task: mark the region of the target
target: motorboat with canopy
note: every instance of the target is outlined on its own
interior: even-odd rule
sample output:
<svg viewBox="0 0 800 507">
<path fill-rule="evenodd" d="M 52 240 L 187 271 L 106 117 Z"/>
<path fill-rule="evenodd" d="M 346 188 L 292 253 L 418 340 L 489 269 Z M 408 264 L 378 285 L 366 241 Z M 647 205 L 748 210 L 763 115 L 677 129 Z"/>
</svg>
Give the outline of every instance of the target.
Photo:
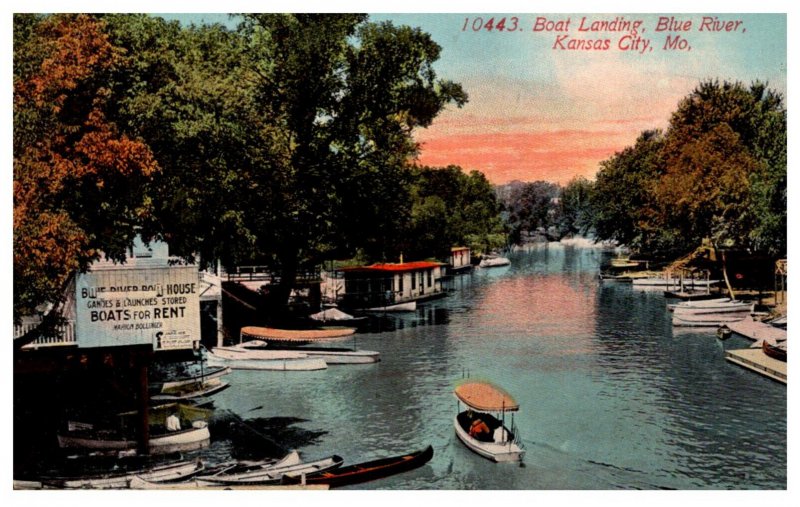
<svg viewBox="0 0 800 507">
<path fill-rule="evenodd" d="M 458 401 L 459 412 L 454 419 L 455 432 L 459 439 L 470 449 L 480 455 L 496 462 L 514 462 L 521 461 L 525 453 L 513 419 L 513 413 L 519 410 L 519 404 L 503 389 L 490 383 L 473 381 L 459 384 L 453 391 Z M 511 423 L 506 426 L 505 413 L 511 413 Z M 461 410 L 462 403 L 466 406 L 466 410 Z"/>
</svg>

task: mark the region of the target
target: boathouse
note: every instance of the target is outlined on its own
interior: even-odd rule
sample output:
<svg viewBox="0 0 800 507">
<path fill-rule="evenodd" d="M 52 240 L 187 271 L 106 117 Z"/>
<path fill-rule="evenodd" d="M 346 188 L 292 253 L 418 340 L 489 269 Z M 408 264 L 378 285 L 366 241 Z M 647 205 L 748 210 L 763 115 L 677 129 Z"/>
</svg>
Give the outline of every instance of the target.
<svg viewBox="0 0 800 507">
<path fill-rule="evenodd" d="M 197 350 L 201 336 L 201 310 L 211 317 L 208 323 L 215 328 L 211 332 L 211 341 L 218 341 L 222 334 L 222 309 L 219 277 L 207 272 L 201 272 L 196 264 L 190 264 L 169 256 L 168 244 L 154 241 L 146 245 L 137 237 L 127 253 L 124 264 L 105 258 L 95 261 L 85 273 L 76 273 L 65 293 L 61 313 L 64 321 L 59 327 L 57 336 L 42 336 L 25 345 L 24 349 L 36 349 L 65 346 L 81 349 L 150 345 L 153 351 Z M 38 326 L 42 320 L 42 316 L 27 316 L 14 329 L 14 337 L 18 338 Z"/>
<path fill-rule="evenodd" d="M 442 270 L 445 264 L 431 261 L 418 261 L 403 263 L 385 263 L 339 269 L 344 279 L 344 292 L 341 296 L 343 306 L 351 308 L 369 308 L 400 304 L 415 301 L 421 301 L 445 295 L 441 281 L 443 275 Z"/>
<path fill-rule="evenodd" d="M 452 247 L 449 262 L 449 270 L 454 273 L 464 271 L 472 268 L 471 259 L 471 249 L 468 247 L 456 246 L 458 247 Z"/>
</svg>

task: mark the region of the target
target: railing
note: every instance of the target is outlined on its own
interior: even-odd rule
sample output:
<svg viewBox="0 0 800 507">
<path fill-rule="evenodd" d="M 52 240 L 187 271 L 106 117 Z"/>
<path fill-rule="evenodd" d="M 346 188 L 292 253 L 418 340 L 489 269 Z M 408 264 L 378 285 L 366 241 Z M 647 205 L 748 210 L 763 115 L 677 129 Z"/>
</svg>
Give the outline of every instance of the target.
<svg viewBox="0 0 800 507">
<path fill-rule="evenodd" d="M 279 284 L 281 279 L 280 275 L 275 273 L 267 266 L 238 266 L 232 271 L 227 273 L 227 281 L 268 281 L 272 284 Z M 318 268 L 313 270 L 299 271 L 296 274 L 295 283 L 317 283 L 321 281 L 321 272 Z"/>
<path fill-rule="evenodd" d="M 33 348 L 59 346 L 69 346 L 77 344 L 75 333 L 75 325 L 74 321 L 67 321 L 66 323 L 57 327 L 56 329 L 58 336 L 42 336 L 22 348 Z M 19 338 L 40 325 L 39 321 L 14 326 L 14 338 Z"/>
</svg>

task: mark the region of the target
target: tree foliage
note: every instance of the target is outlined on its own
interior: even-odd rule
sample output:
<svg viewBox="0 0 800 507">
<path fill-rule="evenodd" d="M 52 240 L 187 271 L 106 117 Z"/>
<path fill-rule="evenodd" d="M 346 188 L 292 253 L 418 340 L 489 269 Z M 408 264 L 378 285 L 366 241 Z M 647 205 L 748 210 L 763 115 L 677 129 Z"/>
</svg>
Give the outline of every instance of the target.
<svg viewBox="0 0 800 507">
<path fill-rule="evenodd" d="M 34 304 L 53 299 L 68 273 L 85 268 L 101 250 L 120 260 L 135 234 L 167 240 L 172 253 L 209 262 L 220 260 L 227 267 L 250 263 L 266 264 L 283 274 L 275 302 L 285 301 L 298 268 L 362 252 L 372 259 L 394 258 L 412 219 L 414 174 L 410 164 L 419 149 L 412 136 L 415 129 L 427 127 L 447 104 L 463 105 L 468 98 L 458 84 L 437 78 L 433 68 L 441 48 L 420 29 L 370 21 L 361 14 L 251 14 L 234 31 L 219 25 L 186 27 L 148 15 L 107 15 L 18 15 L 14 17 L 15 311 L 29 311 Z M 431 200 L 430 213 L 442 209 Z"/>
<path fill-rule="evenodd" d="M 14 316 L 32 312 L 38 304 L 59 301 L 70 273 L 87 268 L 101 250 L 113 258 L 122 259 L 136 232 L 136 224 L 150 213 L 149 205 L 139 190 L 159 168 L 148 146 L 137 139 L 124 135 L 107 116 L 112 101 L 111 82 L 116 69 L 125 64 L 123 52 L 110 42 L 103 22 L 84 15 L 59 15 L 46 17 L 15 15 L 14 22 Z"/>
<path fill-rule="evenodd" d="M 402 242 L 398 247 L 406 257 L 415 259 L 433 257 L 444 259 L 448 258 L 452 246 L 469 246 L 474 252 L 485 252 L 505 245 L 506 235 L 500 213 L 500 207 L 492 187 L 482 172 L 473 171 L 466 175 L 459 166 L 448 166 L 443 168 L 421 167 L 415 170 L 411 194 L 412 207 L 410 223 L 402 235 Z"/>
<path fill-rule="evenodd" d="M 741 84 L 708 80 L 702 83 L 679 103 L 664 134 L 644 133 L 633 147 L 627 148 L 601 164 L 595 185 L 596 229 L 599 238 L 612 239 L 646 250 L 692 250 L 705 238 L 711 238 L 718 246 L 744 248 L 778 255 L 786 253 L 786 113 L 781 96 L 757 82 L 748 87 Z"/>
</svg>

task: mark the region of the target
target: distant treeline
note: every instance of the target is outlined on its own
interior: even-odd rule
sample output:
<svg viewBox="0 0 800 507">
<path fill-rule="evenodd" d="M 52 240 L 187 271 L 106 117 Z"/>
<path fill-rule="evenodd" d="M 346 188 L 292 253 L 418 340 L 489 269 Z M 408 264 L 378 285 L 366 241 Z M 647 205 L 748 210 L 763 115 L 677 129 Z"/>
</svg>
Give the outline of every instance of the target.
<svg viewBox="0 0 800 507">
<path fill-rule="evenodd" d="M 548 182 L 512 183 L 497 189 L 513 242 L 526 240 L 526 233 L 540 231 L 556 237 L 577 234 L 587 235 L 599 240 L 615 240 L 642 252 L 688 252 L 699 246 L 703 238 L 710 238 L 716 246 L 775 256 L 785 256 L 787 249 L 787 144 L 786 110 L 781 96 L 760 82 L 747 87 L 739 83 L 705 81 L 679 103 L 665 131 L 654 130 L 642 132 L 634 144 L 602 162 L 594 182 L 578 177 L 562 187 Z"/>
</svg>

